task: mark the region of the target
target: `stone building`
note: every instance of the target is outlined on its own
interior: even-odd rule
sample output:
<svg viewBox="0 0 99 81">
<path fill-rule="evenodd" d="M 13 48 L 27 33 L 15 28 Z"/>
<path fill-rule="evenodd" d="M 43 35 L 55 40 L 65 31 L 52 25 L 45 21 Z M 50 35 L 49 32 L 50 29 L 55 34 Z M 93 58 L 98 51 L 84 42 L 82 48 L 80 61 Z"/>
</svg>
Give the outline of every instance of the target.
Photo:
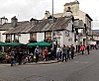
<svg viewBox="0 0 99 81">
<path fill-rule="evenodd" d="M 69 14 L 64 16 L 65 17 L 55 18 L 54 16 L 54 18 L 50 15 L 51 16 L 46 17 L 46 19 L 38 20 L 31 18 L 30 21 L 26 21 L 18 22 L 18 20 L 15 16 L 12 18 L 11 19 L 11 23 L 7 23 L 3 25 L 2 26 L 0 29 L 5 30 L 5 33 L 2 34 L 5 36 L 5 42 L 9 42 L 16 41 L 27 44 L 27 43 L 37 41 L 53 41 L 58 44 L 62 46 L 64 45 L 62 44 L 72 45 L 70 44 L 75 44 L 74 33 L 72 30 L 74 19 L 75 18 L 71 15 L 71 11 L 69 16 Z M 53 20 L 53 18 L 54 19 L 54 23 Z M 68 13 L 67 11 L 66 13 Z"/>
<path fill-rule="evenodd" d="M 76 0 L 73 2 L 65 3 L 64 8 L 64 12 L 60 13 L 58 13 L 54 14 L 54 17 L 59 18 L 60 17 L 64 17 L 64 16 L 69 14 L 65 13 L 66 12 L 69 10 L 71 10 L 72 14 L 74 17 L 75 21 L 74 26 L 78 32 L 79 33 L 81 33 L 75 36 L 78 36 L 75 38 L 79 39 L 81 39 L 77 41 L 79 45 L 80 42 L 82 42 L 82 44 L 86 44 L 84 45 L 88 44 L 88 41 L 91 41 L 87 38 L 91 35 L 92 35 L 91 26 L 92 28 L 91 23 L 92 19 L 91 18 L 88 14 L 84 12 L 79 9 L 79 5 L 80 3 Z M 50 14 L 46 14 L 44 18 L 45 18 Z M 81 35 L 81 37 L 82 38 L 77 38 L 80 37 L 79 35 Z"/>
<path fill-rule="evenodd" d="M 9 28 L 10 27 L 6 27 L 2 29 L 3 26 L 8 23 L 8 19 L 5 17 L 1 17 L 0 20 L 0 41 L 3 41 L 4 42 L 6 37 L 2 34 L 7 31 Z"/>
<path fill-rule="evenodd" d="M 5 39 L 5 41 L 9 42 L 17 40 L 20 42 L 24 43 L 28 43 L 30 41 L 37 41 L 50 40 L 54 40 L 58 42 L 61 46 L 64 44 L 70 45 L 71 44 L 77 45 L 81 42 L 86 45 L 88 42 L 88 35 L 92 34 L 91 33 L 91 22 L 92 20 L 89 15 L 85 13 L 80 10 L 79 9 L 79 2 L 76 0 L 74 2 L 66 3 L 64 6 L 64 11 L 65 12 L 61 13 L 54 14 L 54 16 L 53 18 L 49 11 L 47 11 L 46 10 L 44 19 L 40 20 L 33 19 L 33 17 L 30 21 L 26 21 L 18 22 L 18 19 L 15 17 L 14 16 L 11 20 L 11 23 L 7 23 L 2 25 L 1 24 L 0 31 L 2 30 L 6 33 L 4 33 Z"/>
<path fill-rule="evenodd" d="M 91 40 L 90 44 L 99 44 L 99 30 L 92 30 L 92 42 Z"/>
</svg>

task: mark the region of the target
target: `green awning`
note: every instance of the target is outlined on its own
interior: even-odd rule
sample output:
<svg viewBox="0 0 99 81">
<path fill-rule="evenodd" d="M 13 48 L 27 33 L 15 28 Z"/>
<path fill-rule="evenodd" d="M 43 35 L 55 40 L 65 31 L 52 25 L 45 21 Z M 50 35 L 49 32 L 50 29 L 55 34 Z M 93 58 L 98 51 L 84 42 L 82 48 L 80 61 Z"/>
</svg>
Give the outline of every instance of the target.
<svg viewBox="0 0 99 81">
<path fill-rule="evenodd" d="M 41 42 L 31 43 L 30 43 L 26 46 L 33 47 L 38 46 L 43 47 L 47 47 L 51 46 L 51 43 L 46 42 L 42 41 Z"/>
<path fill-rule="evenodd" d="M 4 42 L 0 42 L 0 46 L 5 46 L 5 43 Z"/>
<path fill-rule="evenodd" d="M 9 43 L 5 43 L 5 46 L 23 46 L 25 44 L 16 42 L 11 42 Z"/>
</svg>

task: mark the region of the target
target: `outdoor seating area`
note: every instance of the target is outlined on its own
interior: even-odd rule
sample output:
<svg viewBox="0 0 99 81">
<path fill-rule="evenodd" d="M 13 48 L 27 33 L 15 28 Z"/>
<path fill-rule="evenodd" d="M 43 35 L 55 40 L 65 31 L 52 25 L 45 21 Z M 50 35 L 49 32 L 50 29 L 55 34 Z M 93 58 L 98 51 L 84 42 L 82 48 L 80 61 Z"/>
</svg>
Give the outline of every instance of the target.
<svg viewBox="0 0 99 81">
<path fill-rule="evenodd" d="M 11 59 L 13 55 L 14 57 L 16 62 L 19 62 L 20 60 L 20 62 L 25 64 L 27 62 L 31 62 L 35 61 L 36 57 L 35 56 L 34 51 L 36 47 L 39 47 L 40 52 L 39 50 L 40 53 L 38 61 L 40 61 L 44 60 L 43 57 L 44 57 L 42 53 L 45 47 L 49 47 L 47 48 L 50 49 L 52 45 L 53 44 L 48 42 L 42 41 L 38 42 L 25 44 L 17 42 L 12 42 L 8 43 L 4 42 L 0 42 L 0 63 L 11 63 Z"/>
</svg>

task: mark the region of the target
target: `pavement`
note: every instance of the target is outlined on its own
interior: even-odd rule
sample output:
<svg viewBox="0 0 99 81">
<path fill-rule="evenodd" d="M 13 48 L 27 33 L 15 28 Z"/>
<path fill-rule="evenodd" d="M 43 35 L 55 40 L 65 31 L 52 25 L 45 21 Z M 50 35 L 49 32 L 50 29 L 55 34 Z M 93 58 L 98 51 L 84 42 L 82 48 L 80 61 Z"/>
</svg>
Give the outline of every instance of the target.
<svg viewBox="0 0 99 81">
<path fill-rule="evenodd" d="M 36 63 L 37 62 L 30 63 L 26 63 L 27 65 L 30 64 L 48 64 L 57 63 L 61 61 L 53 60 L 49 60 L 51 61 L 40 61 Z"/>
<path fill-rule="evenodd" d="M 24 64 L 21 65 L 33 65 L 44 64 L 48 64 L 57 63 L 61 61 L 53 60 L 49 60 L 51 61 L 40 61 L 36 63 L 37 62 L 33 62 Z M 0 64 L 1 65 L 7 65 L 5 66 L 9 65 L 8 66 L 12 64 Z M 18 63 L 15 64 L 18 65 Z"/>
<path fill-rule="evenodd" d="M 21 65 L 32 65 L 43 64 L 47 64 L 58 63 L 62 61 L 54 60 L 50 60 L 48 61 L 40 61 L 36 63 L 37 62 L 33 62 L 24 64 Z M 75 53 L 75 57 L 74 58 L 79 55 L 81 54 Z M 9 64 L 0 64 L 3 65 L 11 65 Z M 15 64 L 18 65 L 18 63 Z"/>
</svg>

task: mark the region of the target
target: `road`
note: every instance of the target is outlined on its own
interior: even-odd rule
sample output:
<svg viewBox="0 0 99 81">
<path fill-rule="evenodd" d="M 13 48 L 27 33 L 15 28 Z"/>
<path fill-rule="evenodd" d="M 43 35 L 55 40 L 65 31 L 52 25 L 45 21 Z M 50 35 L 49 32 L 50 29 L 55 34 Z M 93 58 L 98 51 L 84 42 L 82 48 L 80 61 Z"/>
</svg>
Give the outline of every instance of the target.
<svg viewBox="0 0 99 81">
<path fill-rule="evenodd" d="M 78 55 L 73 59 L 75 60 L 70 60 L 67 62 L 62 62 L 64 63 L 58 62 L 60 63 L 46 64 L 40 64 L 32 65 L 34 64 L 22 65 L 17 65 L 13 67 L 9 66 L 11 65 L 5 64 L 1 64 L 0 67 L 0 81 L 98 81 L 99 79 L 99 50 L 93 50 L 90 55 L 84 54 L 86 55 Z"/>
</svg>

